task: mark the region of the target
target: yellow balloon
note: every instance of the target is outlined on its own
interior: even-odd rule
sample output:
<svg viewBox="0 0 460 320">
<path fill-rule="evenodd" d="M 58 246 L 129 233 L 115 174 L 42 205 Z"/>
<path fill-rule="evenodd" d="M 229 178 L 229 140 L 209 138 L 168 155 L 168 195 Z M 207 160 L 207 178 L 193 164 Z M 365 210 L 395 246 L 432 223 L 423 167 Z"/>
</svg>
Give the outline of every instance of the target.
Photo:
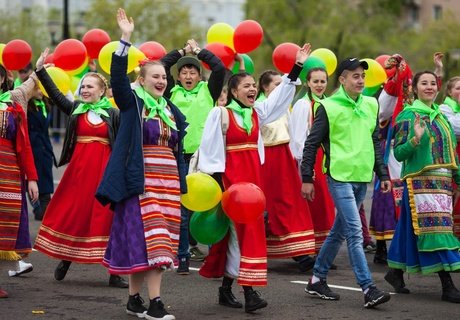
<svg viewBox="0 0 460 320">
<path fill-rule="evenodd" d="M 310 56 L 316 57 L 322 60 L 326 66 L 326 70 L 329 76 L 333 74 L 337 66 L 337 59 L 335 54 L 330 49 L 324 48 L 318 48 L 311 52 Z"/>
<path fill-rule="evenodd" d="M 200 212 L 209 210 L 217 205 L 220 201 L 222 197 L 222 192 L 220 187 L 216 180 L 215 180 L 209 175 L 202 173 L 198 172 L 187 175 L 186 179 L 188 192 L 181 196 L 181 202 L 184 206 L 190 210 L 195 211 L 200 211 Z"/>
<path fill-rule="evenodd" d="M 368 64 L 368 70 L 365 70 L 365 87 L 369 87 L 368 88 L 377 86 L 385 82 L 387 78 L 387 75 L 384 69 L 376 60 L 368 58 L 364 58 L 366 59 L 362 59 L 362 61 L 366 61 Z"/>
<path fill-rule="evenodd" d="M 112 97 L 108 98 L 108 99 L 114 108 L 118 108 L 118 106 L 117 106 L 113 97 Z"/>
<path fill-rule="evenodd" d="M 70 89 L 73 95 L 76 91 L 80 82 L 81 78 L 80 78 L 76 76 L 71 76 L 70 79 Z"/>
<path fill-rule="evenodd" d="M 118 47 L 120 41 L 113 41 L 108 43 L 103 47 L 99 53 L 98 60 L 99 65 L 105 73 L 110 74 L 110 67 L 112 59 L 112 55 Z M 146 58 L 145 54 L 141 51 L 133 46 L 130 46 L 128 53 L 128 63 L 127 74 L 133 71 L 135 67 L 139 66 L 139 62 Z"/>
<path fill-rule="evenodd" d="M 7 45 L 3 43 L 0 43 L 0 64 L 3 65 L 2 55 L 4 47 Z"/>
<path fill-rule="evenodd" d="M 221 43 L 229 47 L 234 50 L 233 37 L 234 33 L 234 29 L 229 24 L 223 23 L 216 23 L 209 28 L 207 34 L 207 42 L 210 43 Z"/>
<path fill-rule="evenodd" d="M 87 56 L 85 61 L 81 66 L 76 69 L 72 70 L 67 70 L 66 73 L 70 76 L 74 76 L 80 74 L 87 68 L 89 61 L 89 57 Z"/>
<path fill-rule="evenodd" d="M 46 69 L 46 70 L 49 75 L 58 89 L 64 94 L 67 94 L 70 88 L 70 79 L 66 72 L 60 68 L 56 67 L 50 67 Z M 40 81 L 39 83 L 39 87 L 42 93 L 47 97 L 49 97 Z"/>
</svg>

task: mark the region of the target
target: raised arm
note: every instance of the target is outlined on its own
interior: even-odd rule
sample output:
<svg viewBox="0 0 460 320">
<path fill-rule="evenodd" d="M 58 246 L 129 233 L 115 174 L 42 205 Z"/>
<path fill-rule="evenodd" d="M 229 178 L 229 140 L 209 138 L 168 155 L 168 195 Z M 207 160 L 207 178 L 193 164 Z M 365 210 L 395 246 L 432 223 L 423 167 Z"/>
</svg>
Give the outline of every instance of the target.
<svg viewBox="0 0 460 320">
<path fill-rule="evenodd" d="M 38 78 L 42 84 L 50 98 L 59 109 L 66 114 L 69 115 L 71 114 L 74 105 L 72 101 L 68 100 L 62 92 L 58 89 L 44 67 L 44 62 L 48 54 L 49 50 L 47 47 L 44 52 L 42 52 L 39 58 L 36 63 L 36 73 Z"/>
<path fill-rule="evenodd" d="M 38 82 L 38 81 L 37 77 L 35 73 L 32 73 L 29 77 L 29 79 L 24 82 L 18 87 L 10 91 L 11 96 L 12 100 L 22 106 L 23 110 L 27 116 L 27 107 L 28 101 L 32 98 L 33 92 Z"/>
</svg>

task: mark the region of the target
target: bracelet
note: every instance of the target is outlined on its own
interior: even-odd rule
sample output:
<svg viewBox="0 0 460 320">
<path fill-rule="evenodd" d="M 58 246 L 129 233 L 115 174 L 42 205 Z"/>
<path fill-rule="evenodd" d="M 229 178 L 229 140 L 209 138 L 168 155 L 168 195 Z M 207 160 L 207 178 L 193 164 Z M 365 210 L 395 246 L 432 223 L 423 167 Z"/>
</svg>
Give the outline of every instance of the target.
<svg viewBox="0 0 460 320">
<path fill-rule="evenodd" d="M 132 44 L 124 40 L 120 39 L 120 43 L 124 45 L 125 46 L 126 46 L 130 47 L 131 45 Z"/>
<path fill-rule="evenodd" d="M 201 49 L 199 48 L 195 48 L 193 51 L 194 54 L 197 55 L 200 53 Z"/>
<path fill-rule="evenodd" d="M 303 67 L 303 63 L 297 62 L 295 62 L 295 66 L 296 65 L 302 68 Z"/>
<path fill-rule="evenodd" d="M 185 56 L 186 55 L 186 51 L 185 48 L 180 49 L 179 50 L 178 49 L 179 53 L 181 53 L 182 56 Z"/>
</svg>

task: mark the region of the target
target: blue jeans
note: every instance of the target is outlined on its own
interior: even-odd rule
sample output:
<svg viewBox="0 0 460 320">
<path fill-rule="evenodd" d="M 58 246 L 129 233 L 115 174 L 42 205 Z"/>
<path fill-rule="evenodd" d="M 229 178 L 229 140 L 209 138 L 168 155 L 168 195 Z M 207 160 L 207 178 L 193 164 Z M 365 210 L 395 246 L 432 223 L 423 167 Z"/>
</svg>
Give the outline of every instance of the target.
<svg viewBox="0 0 460 320">
<path fill-rule="evenodd" d="M 344 240 L 347 241 L 348 252 L 351 265 L 359 286 L 364 290 L 373 284 L 373 283 L 363 248 L 363 238 L 361 221 L 358 210 L 366 195 L 367 183 L 353 183 L 339 182 L 327 175 L 329 190 L 334 201 L 337 211 L 335 220 L 332 228 L 319 253 L 314 267 L 313 274 L 319 278 L 326 279 L 329 270 Z"/>
<path fill-rule="evenodd" d="M 189 220 L 192 212 L 183 206 L 181 204 L 181 220 L 180 225 L 179 242 L 178 251 L 177 255 L 179 260 L 182 258 L 190 258 L 189 247 Z M 189 167 L 189 159 L 185 161 L 186 170 L 188 173 Z"/>
</svg>

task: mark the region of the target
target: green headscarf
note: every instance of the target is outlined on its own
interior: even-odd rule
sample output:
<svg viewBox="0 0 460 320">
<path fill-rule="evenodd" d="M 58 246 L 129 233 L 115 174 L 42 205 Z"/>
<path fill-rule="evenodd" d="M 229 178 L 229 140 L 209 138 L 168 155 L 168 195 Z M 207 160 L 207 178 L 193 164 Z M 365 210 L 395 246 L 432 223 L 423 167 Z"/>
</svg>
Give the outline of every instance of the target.
<svg viewBox="0 0 460 320">
<path fill-rule="evenodd" d="M 104 97 L 95 103 L 80 103 L 77 108 L 73 111 L 72 115 L 81 114 L 83 114 L 91 110 L 95 113 L 99 115 L 103 115 L 109 118 L 109 114 L 105 111 L 108 109 L 112 108 L 112 104 L 110 102 L 107 97 Z"/>
<path fill-rule="evenodd" d="M 252 122 L 252 118 L 253 108 L 251 107 L 244 107 L 246 108 L 241 107 L 239 103 L 237 101 L 233 100 L 232 101 L 229 105 L 225 107 L 234 111 L 238 114 L 243 118 L 243 126 L 249 136 L 250 132 L 251 134 L 253 124 Z"/>
<path fill-rule="evenodd" d="M 460 106 L 457 101 L 456 101 L 450 97 L 446 97 L 443 103 L 447 105 L 452 109 L 454 113 L 460 113 Z"/>
<path fill-rule="evenodd" d="M 47 118 L 47 111 L 45 103 L 44 104 L 43 100 L 35 99 L 34 102 L 35 106 L 39 107 L 40 108 L 42 113 L 45 118 Z"/>
<path fill-rule="evenodd" d="M 165 109 L 167 102 L 164 97 L 160 97 L 156 99 L 152 96 L 141 86 L 139 86 L 134 90 L 140 99 L 144 100 L 144 106 L 149 112 L 146 118 L 151 119 L 155 117 L 158 113 L 159 116 L 168 126 L 177 131 L 176 125 L 166 113 Z"/>
<path fill-rule="evenodd" d="M 431 107 L 431 108 L 418 99 L 417 99 L 411 104 L 413 105 L 408 105 L 403 109 L 406 110 L 410 110 L 418 113 L 424 115 L 428 115 L 430 120 L 430 124 L 436 117 L 436 116 L 441 115 L 441 113 L 438 105 L 433 103 Z M 441 117 L 440 118 L 444 120 L 444 119 L 445 118 Z"/>
<path fill-rule="evenodd" d="M 11 95 L 9 91 L 4 93 L 3 92 L 0 96 L 0 110 L 6 110 L 6 109 L 8 106 L 7 102 L 8 103 L 12 103 L 11 96 Z"/>
<path fill-rule="evenodd" d="M 171 96 L 174 92 L 178 91 L 183 94 L 183 96 L 187 98 L 187 99 L 193 96 L 197 95 L 200 90 L 202 86 L 206 84 L 207 83 L 203 81 L 199 81 L 197 85 L 192 89 L 190 90 L 186 90 L 183 86 L 178 84 L 173 87 L 170 92 L 171 92 Z"/>
</svg>

